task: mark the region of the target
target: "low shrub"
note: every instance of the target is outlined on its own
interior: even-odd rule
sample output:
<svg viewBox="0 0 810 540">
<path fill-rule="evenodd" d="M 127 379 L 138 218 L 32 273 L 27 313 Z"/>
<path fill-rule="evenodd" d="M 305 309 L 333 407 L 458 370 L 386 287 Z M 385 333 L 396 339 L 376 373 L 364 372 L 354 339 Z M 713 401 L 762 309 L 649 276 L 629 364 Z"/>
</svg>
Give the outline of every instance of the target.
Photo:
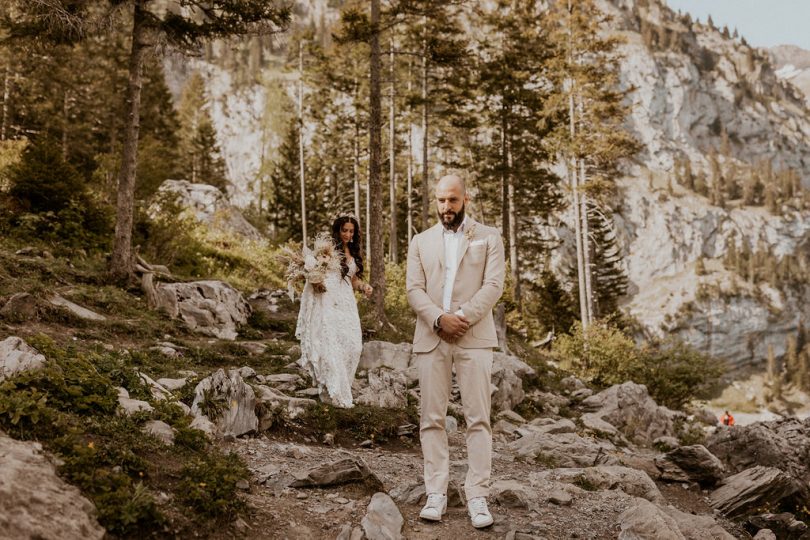
<svg viewBox="0 0 810 540">
<path fill-rule="evenodd" d="M 709 397 L 716 388 L 719 378 L 725 370 L 725 365 L 719 360 L 704 354 L 689 346 L 676 340 L 655 341 L 639 346 L 628 336 L 615 327 L 602 323 L 594 323 L 584 333 L 580 324 L 576 323 L 572 334 L 560 336 L 555 342 L 553 352 L 563 366 L 582 378 L 602 387 L 630 381 L 645 385 L 656 403 L 675 409 L 680 409 L 693 399 Z"/>
<path fill-rule="evenodd" d="M 249 476 L 246 466 L 238 456 L 234 454 L 219 455 L 213 454 L 203 454 L 183 467 L 181 474 L 181 491 L 183 501 L 198 512 L 215 517 L 229 517 L 244 509 L 244 503 L 237 495 L 237 483 Z"/>
</svg>

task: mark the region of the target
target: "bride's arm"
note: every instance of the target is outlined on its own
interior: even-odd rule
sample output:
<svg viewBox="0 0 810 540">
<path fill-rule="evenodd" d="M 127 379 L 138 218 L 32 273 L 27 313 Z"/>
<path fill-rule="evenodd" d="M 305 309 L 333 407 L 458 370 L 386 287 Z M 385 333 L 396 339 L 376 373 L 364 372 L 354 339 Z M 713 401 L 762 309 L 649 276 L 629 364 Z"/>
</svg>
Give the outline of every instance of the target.
<svg viewBox="0 0 810 540">
<path fill-rule="evenodd" d="M 352 285 L 353 289 L 363 292 L 366 296 L 370 296 L 373 291 L 373 287 L 371 285 L 364 282 L 356 276 L 352 276 Z"/>
</svg>

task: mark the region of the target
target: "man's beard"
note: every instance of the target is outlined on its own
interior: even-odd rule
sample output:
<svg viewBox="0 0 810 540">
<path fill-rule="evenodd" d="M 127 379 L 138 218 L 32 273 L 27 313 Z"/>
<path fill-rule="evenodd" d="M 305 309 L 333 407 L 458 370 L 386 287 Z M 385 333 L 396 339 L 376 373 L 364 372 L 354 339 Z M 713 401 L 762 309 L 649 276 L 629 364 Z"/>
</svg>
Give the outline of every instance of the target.
<svg viewBox="0 0 810 540">
<path fill-rule="evenodd" d="M 461 209 L 457 212 L 448 212 L 444 214 L 439 212 L 438 216 L 440 220 L 445 229 L 456 231 L 463 221 L 465 217 L 465 205 L 462 205 Z"/>
</svg>

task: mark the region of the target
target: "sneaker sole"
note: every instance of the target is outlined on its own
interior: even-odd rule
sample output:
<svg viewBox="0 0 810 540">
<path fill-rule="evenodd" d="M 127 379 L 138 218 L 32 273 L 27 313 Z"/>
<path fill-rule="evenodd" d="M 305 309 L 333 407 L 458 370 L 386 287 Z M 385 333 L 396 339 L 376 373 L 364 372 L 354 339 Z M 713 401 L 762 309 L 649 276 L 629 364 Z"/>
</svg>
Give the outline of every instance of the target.
<svg viewBox="0 0 810 540">
<path fill-rule="evenodd" d="M 476 525 L 477 524 L 473 524 L 473 527 L 479 529 L 481 529 L 489 527 L 493 525 L 494 521 L 494 519 L 491 519 L 488 523 Z"/>
<path fill-rule="evenodd" d="M 419 517 L 424 520 L 429 521 L 435 522 L 439 522 L 441 521 L 443 516 L 447 513 L 446 507 L 445 507 L 440 514 L 438 518 L 431 516 L 426 516 L 421 513 L 420 513 Z"/>
</svg>

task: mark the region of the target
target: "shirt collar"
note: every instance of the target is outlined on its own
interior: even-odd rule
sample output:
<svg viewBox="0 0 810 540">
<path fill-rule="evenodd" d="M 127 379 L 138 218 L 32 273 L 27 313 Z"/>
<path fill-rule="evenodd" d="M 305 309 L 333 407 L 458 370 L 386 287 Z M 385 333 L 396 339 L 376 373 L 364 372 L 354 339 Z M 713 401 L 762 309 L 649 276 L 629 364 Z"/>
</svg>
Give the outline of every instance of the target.
<svg viewBox="0 0 810 540">
<path fill-rule="evenodd" d="M 444 227 L 443 223 L 442 226 L 442 230 L 443 234 L 454 235 L 462 234 L 464 231 L 466 223 L 468 218 L 465 216 L 462 222 L 457 231 L 452 231 Z"/>
</svg>

